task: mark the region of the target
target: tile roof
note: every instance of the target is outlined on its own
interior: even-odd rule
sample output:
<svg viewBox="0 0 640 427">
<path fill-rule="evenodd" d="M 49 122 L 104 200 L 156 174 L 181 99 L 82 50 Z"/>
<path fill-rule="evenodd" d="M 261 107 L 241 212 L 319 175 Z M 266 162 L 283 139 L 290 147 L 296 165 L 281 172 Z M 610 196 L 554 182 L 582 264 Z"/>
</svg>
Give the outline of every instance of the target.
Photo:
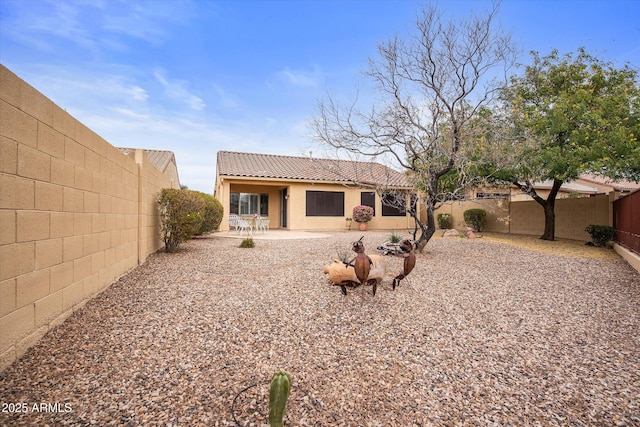
<svg viewBox="0 0 640 427">
<path fill-rule="evenodd" d="M 609 178 L 603 176 L 587 174 L 581 174 L 578 179 L 596 184 L 610 186 L 613 190 L 620 191 L 631 191 L 635 190 L 640 189 L 640 183 L 625 180 L 621 180 L 615 181 Z"/>
<path fill-rule="evenodd" d="M 379 185 L 397 188 L 410 187 L 405 175 L 379 163 L 289 156 L 221 151 L 217 155 L 217 166 L 218 174 L 222 176 L 293 180 L 315 181 L 349 183 L 356 183 L 366 185 Z"/>
<path fill-rule="evenodd" d="M 144 149 L 144 150 L 147 155 L 149 162 L 162 172 L 165 172 L 167 167 L 171 162 L 175 163 L 175 156 L 172 151 Z M 119 147 L 119 150 L 126 154 L 132 151 L 135 151 L 135 148 L 129 148 Z"/>
<path fill-rule="evenodd" d="M 574 182 L 564 182 L 561 187 L 561 191 L 574 192 L 586 194 L 596 194 L 598 188 Z M 546 180 L 544 181 L 534 182 L 533 187 L 537 189 L 548 189 L 550 190 L 553 186 L 553 180 Z"/>
</svg>

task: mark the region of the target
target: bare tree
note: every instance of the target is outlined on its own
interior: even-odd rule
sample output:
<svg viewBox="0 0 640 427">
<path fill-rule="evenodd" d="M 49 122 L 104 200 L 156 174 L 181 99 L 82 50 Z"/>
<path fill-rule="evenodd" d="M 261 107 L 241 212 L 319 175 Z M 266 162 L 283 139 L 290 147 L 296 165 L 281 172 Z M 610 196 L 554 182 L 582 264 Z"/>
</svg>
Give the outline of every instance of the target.
<svg viewBox="0 0 640 427">
<path fill-rule="evenodd" d="M 416 21 L 416 31 L 403 40 L 397 36 L 378 47 L 379 57 L 370 61 L 365 76 L 372 80 L 379 92 L 379 102 L 367 111 L 358 109 L 358 98 L 344 108 L 331 97 L 319 103 L 319 114 L 312 124 L 316 139 L 338 150 L 390 160 L 405 171 L 416 190 L 421 193 L 427 221 L 423 222 L 414 210 L 414 217 L 421 234 L 415 245 L 421 251 L 435 232 L 434 210 L 444 197 L 444 179 L 455 176 L 456 185 L 447 187 L 459 187 L 465 180 L 465 145 L 474 143 L 473 133 L 466 129 L 467 124 L 481 107 L 491 101 L 499 88 L 506 82 L 506 73 L 516 59 L 509 35 L 494 27 L 499 4 L 495 3 L 485 16 L 474 16 L 458 22 L 445 20 L 444 16 L 434 5 L 423 8 Z"/>
</svg>

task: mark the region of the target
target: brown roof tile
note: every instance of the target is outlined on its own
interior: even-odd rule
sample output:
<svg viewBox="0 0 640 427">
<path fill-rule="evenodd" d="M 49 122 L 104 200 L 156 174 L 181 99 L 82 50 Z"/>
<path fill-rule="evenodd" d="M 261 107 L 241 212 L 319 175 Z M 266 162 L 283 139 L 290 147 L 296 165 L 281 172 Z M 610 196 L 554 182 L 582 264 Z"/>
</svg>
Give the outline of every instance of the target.
<svg viewBox="0 0 640 427">
<path fill-rule="evenodd" d="M 378 163 L 372 162 L 364 162 L 302 157 L 221 151 L 217 155 L 217 163 L 218 173 L 223 176 L 317 181 L 350 183 L 349 182 L 367 185 L 380 185 L 392 187 L 410 187 L 405 175 Z"/>
<path fill-rule="evenodd" d="M 631 191 L 635 190 L 640 189 L 640 183 L 624 180 L 619 180 L 615 181 L 609 178 L 603 176 L 588 174 L 580 174 L 579 179 L 589 182 L 602 185 L 610 186 L 613 190 L 620 191 Z"/>
<path fill-rule="evenodd" d="M 148 161 L 163 173 L 172 161 L 175 163 L 175 156 L 172 151 L 144 149 L 144 150 L 147 155 Z M 132 151 L 135 151 L 135 148 L 120 147 L 119 150 L 125 154 L 127 154 Z"/>
</svg>

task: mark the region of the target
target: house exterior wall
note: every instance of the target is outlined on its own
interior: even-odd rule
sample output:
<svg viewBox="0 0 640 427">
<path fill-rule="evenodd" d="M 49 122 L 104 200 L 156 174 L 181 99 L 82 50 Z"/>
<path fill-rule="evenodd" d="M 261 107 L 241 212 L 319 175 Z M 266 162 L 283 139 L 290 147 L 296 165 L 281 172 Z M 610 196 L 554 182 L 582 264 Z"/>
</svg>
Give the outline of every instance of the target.
<svg viewBox="0 0 640 427">
<path fill-rule="evenodd" d="M 269 193 L 269 216 L 271 228 L 282 228 L 281 218 L 282 212 L 281 190 L 286 188 L 288 192 L 287 205 L 287 230 L 343 230 L 347 227 L 346 218 L 352 216 L 352 211 L 354 207 L 361 204 L 361 193 L 373 190 L 349 187 L 340 184 L 309 182 L 302 182 L 279 180 L 261 180 L 226 178 L 222 179 L 218 176 L 215 196 L 222 203 L 226 214 L 220 226 L 221 231 L 229 231 L 228 217 L 231 192 L 262 193 Z M 345 193 L 344 216 L 306 216 L 306 194 L 307 190 L 320 191 L 340 191 Z M 407 215 L 400 217 L 382 216 L 382 200 L 376 195 L 375 217 L 367 225 L 367 229 L 401 230 L 413 228 L 413 220 Z M 358 223 L 353 223 L 351 228 L 358 227 Z"/>
<path fill-rule="evenodd" d="M 140 263 L 161 245 L 158 235 L 158 214 L 154 207 L 154 193 L 172 183 L 146 160 L 142 151 L 136 153 L 135 158 L 128 157 L 56 105 L 5 67 L 0 66 L 0 371 L 12 363 L 49 330 L 57 325 L 123 274 Z"/>
</svg>

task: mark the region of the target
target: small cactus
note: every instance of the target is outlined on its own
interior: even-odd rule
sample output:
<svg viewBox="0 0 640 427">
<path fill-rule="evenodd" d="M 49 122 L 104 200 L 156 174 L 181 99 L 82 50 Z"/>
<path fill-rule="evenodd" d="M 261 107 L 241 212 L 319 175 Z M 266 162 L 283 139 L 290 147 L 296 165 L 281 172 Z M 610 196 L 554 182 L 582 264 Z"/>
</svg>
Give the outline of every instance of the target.
<svg viewBox="0 0 640 427">
<path fill-rule="evenodd" d="M 291 377 L 285 370 L 280 370 L 275 372 L 272 378 L 271 383 L 269 397 L 269 422 L 271 427 L 283 427 L 283 420 L 286 408 L 287 400 L 290 392 L 291 384 Z"/>
</svg>

